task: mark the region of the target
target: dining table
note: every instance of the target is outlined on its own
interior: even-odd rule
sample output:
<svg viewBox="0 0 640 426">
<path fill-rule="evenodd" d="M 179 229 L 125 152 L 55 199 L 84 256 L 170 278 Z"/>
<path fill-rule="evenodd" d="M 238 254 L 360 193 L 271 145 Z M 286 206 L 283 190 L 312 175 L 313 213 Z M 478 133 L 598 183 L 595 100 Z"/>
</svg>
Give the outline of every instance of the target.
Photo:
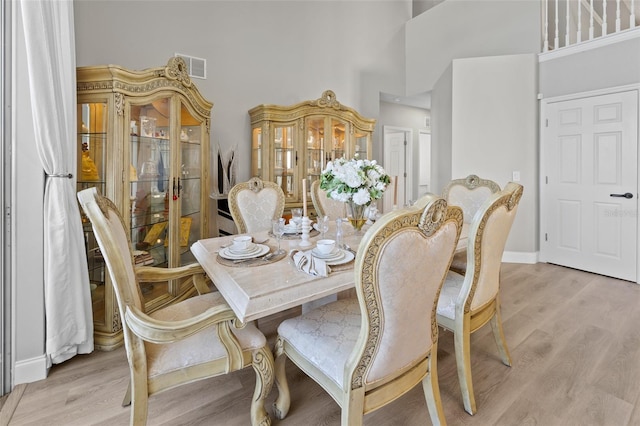
<svg viewBox="0 0 640 426">
<path fill-rule="evenodd" d="M 330 271 L 327 276 L 312 275 L 296 268 L 291 255 L 295 250 L 311 251 L 321 236 L 318 231 L 309 233 L 309 246 L 301 247 L 302 238 L 298 235 L 285 235 L 280 242 L 280 247 L 284 250 L 285 254 L 268 259 L 263 255 L 255 259 L 225 259 L 220 256 L 220 251 L 230 246 L 236 235 L 232 235 L 200 239 L 191 246 L 191 251 L 240 321 L 245 322 L 253 321 L 298 306 L 308 306 L 323 300 L 334 298 L 338 293 L 354 288 L 354 267 L 355 259 L 336 265 L 330 265 Z M 343 224 L 343 240 L 352 255 L 346 258 L 355 258 L 355 253 L 367 227 L 357 233 L 346 220 Z M 277 250 L 277 238 L 269 230 L 249 233 L 255 243 L 268 246 L 270 254 Z M 331 222 L 325 238 L 335 238 L 335 222 Z"/>
</svg>

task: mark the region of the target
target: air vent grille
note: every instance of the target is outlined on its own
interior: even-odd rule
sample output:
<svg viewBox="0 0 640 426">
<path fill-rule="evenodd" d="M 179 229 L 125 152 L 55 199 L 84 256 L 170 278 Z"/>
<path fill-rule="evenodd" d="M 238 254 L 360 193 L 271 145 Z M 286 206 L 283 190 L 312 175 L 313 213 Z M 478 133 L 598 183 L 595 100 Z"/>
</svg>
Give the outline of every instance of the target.
<svg viewBox="0 0 640 426">
<path fill-rule="evenodd" d="M 178 53 L 176 53 L 175 56 L 180 57 L 186 62 L 188 69 L 188 73 L 190 77 L 198 78 L 202 79 L 206 79 L 206 59 L 191 56 Z"/>
</svg>

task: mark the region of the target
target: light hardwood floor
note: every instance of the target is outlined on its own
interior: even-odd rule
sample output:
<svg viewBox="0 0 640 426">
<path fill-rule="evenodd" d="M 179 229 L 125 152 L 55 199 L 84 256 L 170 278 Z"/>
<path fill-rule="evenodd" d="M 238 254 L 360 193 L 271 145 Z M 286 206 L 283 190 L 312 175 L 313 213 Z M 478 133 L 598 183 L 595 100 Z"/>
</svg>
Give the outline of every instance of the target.
<svg viewBox="0 0 640 426">
<path fill-rule="evenodd" d="M 438 373 L 446 419 L 449 425 L 612 425 L 640 425 L 640 285 L 548 264 L 524 265 L 504 263 L 502 271 L 502 307 L 504 327 L 514 364 L 510 369 L 501 363 L 488 326 L 472 335 L 472 369 L 478 412 L 473 417 L 464 412 L 458 386 L 451 333 L 441 330 L 438 354 Z M 11 418 L 9 425 L 127 425 L 129 420 L 129 407 L 120 407 L 128 379 L 128 369 L 123 349 L 110 352 L 94 352 L 53 367 L 47 379 L 19 388 L 23 393 Z M 254 373 L 250 368 L 221 378 L 209 379 L 152 396 L 149 405 L 149 425 L 248 425 L 250 400 L 253 391 Z M 273 420 L 273 425 L 339 425 L 340 408 L 322 389 L 289 362 L 287 366 L 292 394 L 292 405 L 288 417 L 281 421 Z M 397 401 L 365 417 L 365 425 L 399 425 L 408 426 L 431 424 L 422 391 L 419 386 Z M 296 314 L 296 309 L 261 322 L 259 326 L 272 340 L 278 323 L 284 316 Z M 0 415 L 0 420 L 9 418 L 8 401 Z M 276 394 L 275 387 L 268 400 L 270 405 Z"/>
</svg>

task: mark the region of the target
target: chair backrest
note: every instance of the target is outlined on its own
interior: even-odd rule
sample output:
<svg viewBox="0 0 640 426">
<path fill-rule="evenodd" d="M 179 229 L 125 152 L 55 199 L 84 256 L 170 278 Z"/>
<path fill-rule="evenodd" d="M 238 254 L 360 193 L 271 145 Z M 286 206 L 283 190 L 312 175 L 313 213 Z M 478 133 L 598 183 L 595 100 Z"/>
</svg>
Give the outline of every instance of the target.
<svg viewBox="0 0 640 426">
<path fill-rule="evenodd" d="M 368 230 L 360 244 L 355 265 L 355 277 L 356 289 L 362 316 L 362 326 L 358 340 L 345 369 L 345 378 L 352 388 L 373 386 L 401 375 L 427 358 L 437 338 L 436 306 L 439 293 L 447 273 L 462 226 L 462 212 L 460 208 L 447 205 L 445 200 L 432 194 L 423 209 L 410 207 L 385 214 Z"/>
<path fill-rule="evenodd" d="M 284 210 L 285 200 L 284 193 L 280 187 L 274 182 L 264 181 L 258 178 L 252 178 L 249 181 L 237 184 L 230 190 L 228 197 L 230 212 L 237 228 L 239 233 L 245 233 L 270 230 L 272 219 L 276 219 L 282 217 Z"/>
<path fill-rule="evenodd" d="M 472 311 L 482 306 L 494 298 L 499 290 L 499 276 L 505 244 L 517 212 L 518 206 L 523 193 L 523 186 L 517 183 L 509 182 L 502 191 L 495 194 L 484 203 L 470 227 L 467 251 L 467 269 L 464 280 L 470 280 L 463 285 L 462 291 L 471 296 L 467 298 L 464 308 L 464 312 Z"/>
<path fill-rule="evenodd" d="M 486 179 L 482 179 L 475 175 L 470 175 L 463 179 L 455 179 L 449 182 L 443 191 L 442 196 L 449 205 L 459 206 L 463 210 L 464 220 L 465 223 L 471 223 L 476 213 L 486 200 L 493 194 L 500 191 L 500 187 L 496 182 Z"/>
<path fill-rule="evenodd" d="M 126 325 L 122 316 L 126 311 L 126 306 L 134 306 L 144 312 L 143 298 L 134 271 L 134 263 L 130 237 L 122 217 L 113 202 L 107 198 L 98 194 L 95 186 L 78 192 L 77 196 L 82 207 L 92 226 L 96 240 L 103 256 L 116 296 L 122 324 Z M 129 334 L 125 332 L 125 339 Z"/>
<path fill-rule="evenodd" d="M 346 203 L 329 198 L 327 192 L 320 188 L 320 180 L 316 180 L 312 182 L 310 190 L 312 202 L 318 216 L 321 217 L 327 215 L 333 220 L 340 218 L 346 218 Z"/>
</svg>

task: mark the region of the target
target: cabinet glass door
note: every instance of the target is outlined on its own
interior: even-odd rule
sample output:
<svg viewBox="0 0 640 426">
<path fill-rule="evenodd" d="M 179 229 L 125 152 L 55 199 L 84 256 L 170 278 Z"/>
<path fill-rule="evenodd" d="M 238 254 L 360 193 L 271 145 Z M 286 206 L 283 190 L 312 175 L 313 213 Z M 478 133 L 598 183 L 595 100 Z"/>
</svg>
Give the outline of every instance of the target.
<svg viewBox="0 0 640 426">
<path fill-rule="evenodd" d="M 274 180 L 283 190 L 285 197 L 285 201 L 293 201 L 297 200 L 296 191 L 298 187 L 296 168 L 297 162 L 297 154 L 295 148 L 295 135 L 296 125 L 284 125 L 282 126 L 274 126 L 274 134 L 273 153 L 274 163 Z"/>
<path fill-rule="evenodd" d="M 331 135 L 330 144 L 327 149 L 329 153 L 329 159 L 333 161 L 346 155 L 345 148 L 346 127 L 346 123 L 331 117 L 330 125 L 330 129 Z"/>
<path fill-rule="evenodd" d="M 263 159 L 262 157 L 263 153 L 262 128 L 252 128 L 252 152 L 251 175 L 254 177 L 264 178 L 263 173 L 263 167 L 262 163 Z"/>
<path fill-rule="evenodd" d="M 200 238 L 202 226 L 200 222 L 201 203 L 202 171 L 201 164 L 202 130 L 199 122 L 194 118 L 186 107 L 182 104 L 181 108 L 180 147 L 180 170 L 177 178 L 178 198 L 180 202 L 180 220 L 177 245 L 179 254 L 178 267 L 196 261 L 190 250 L 190 246 Z"/>
<path fill-rule="evenodd" d="M 306 139 L 306 157 L 307 177 L 309 181 L 309 188 L 313 181 L 319 179 L 322 171 L 326 165 L 325 152 L 325 140 L 324 136 L 325 132 L 325 117 L 310 117 L 306 119 L 306 128 L 307 132 Z"/>
<path fill-rule="evenodd" d="M 371 152 L 370 154 L 368 151 L 369 142 L 370 138 L 370 134 L 360 132 L 356 132 L 355 137 L 354 154 L 358 154 L 360 159 L 370 159 Z"/>
<path fill-rule="evenodd" d="M 169 99 L 165 98 L 148 104 L 131 106 L 130 123 L 130 158 L 131 162 L 129 175 L 131 211 L 131 237 L 136 265 L 168 267 L 168 255 L 165 243 L 167 241 L 169 224 L 170 156 Z M 141 289 L 146 301 L 167 293 L 167 283 L 141 283 Z"/>
<path fill-rule="evenodd" d="M 77 173 L 77 191 L 96 186 L 98 193 L 106 195 L 106 160 L 107 138 L 107 102 L 94 102 L 92 103 L 80 103 L 77 107 L 77 125 L 78 163 L 76 167 Z M 89 221 L 80 208 L 83 227 L 89 272 L 94 323 L 98 325 L 105 325 L 105 265 Z"/>
</svg>

